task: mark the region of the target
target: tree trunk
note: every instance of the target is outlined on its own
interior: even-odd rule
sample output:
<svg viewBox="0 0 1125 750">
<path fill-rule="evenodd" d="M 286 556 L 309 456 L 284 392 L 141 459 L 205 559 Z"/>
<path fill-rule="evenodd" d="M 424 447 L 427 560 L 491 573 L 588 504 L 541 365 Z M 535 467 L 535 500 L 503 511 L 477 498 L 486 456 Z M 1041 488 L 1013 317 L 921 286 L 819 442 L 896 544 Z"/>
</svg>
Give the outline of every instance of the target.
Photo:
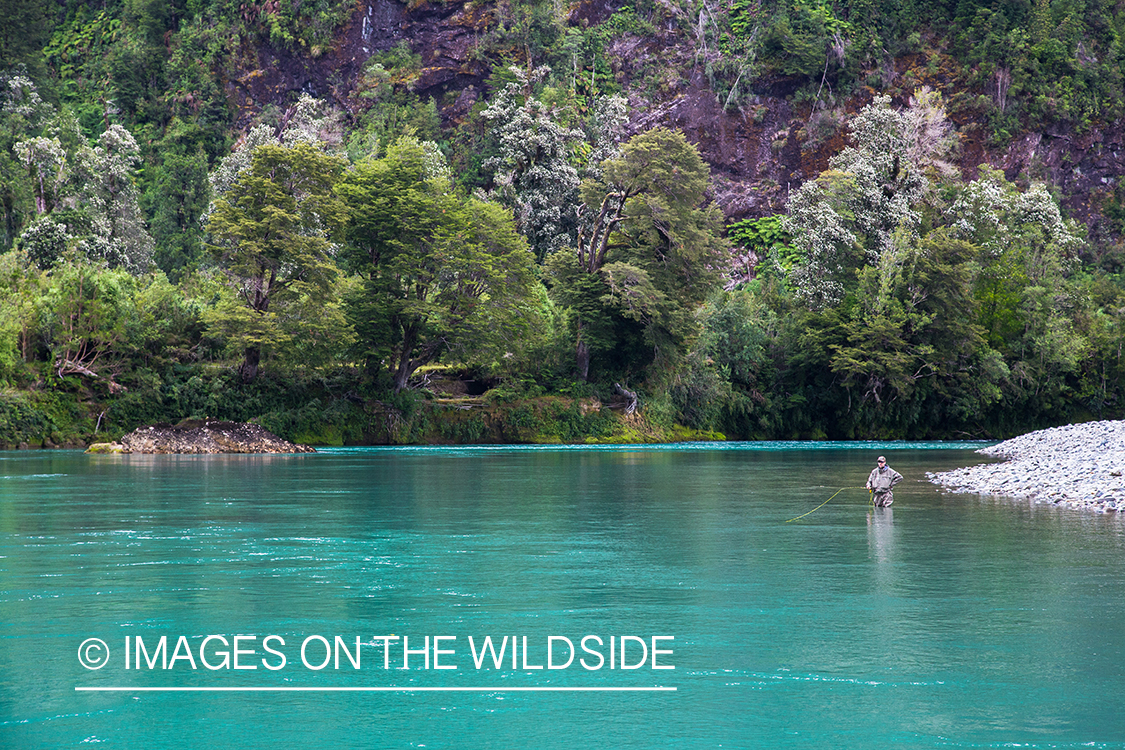
<svg viewBox="0 0 1125 750">
<path fill-rule="evenodd" d="M 590 361 L 590 352 L 585 342 L 579 337 L 576 352 L 576 360 L 579 380 L 586 383 L 588 379 L 588 373 Z"/>
<path fill-rule="evenodd" d="M 410 377 L 416 368 L 412 361 L 412 356 L 417 337 L 416 327 L 412 324 L 403 327 L 403 334 L 402 347 L 397 364 L 393 372 L 394 388 L 395 392 L 401 392 L 407 385 Z"/>
<path fill-rule="evenodd" d="M 394 389 L 396 393 L 401 391 L 406 388 L 409 379 L 412 372 L 409 361 L 409 355 L 404 355 L 398 366 L 393 374 L 394 385 Z"/>
<path fill-rule="evenodd" d="M 247 384 L 253 382 L 256 378 L 259 370 L 260 356 L 260 349 L 255 346 L 248 346 L 245 350 L 243 363 L 239 366 L 239 372 L 242 382 Z"/>
</svg>

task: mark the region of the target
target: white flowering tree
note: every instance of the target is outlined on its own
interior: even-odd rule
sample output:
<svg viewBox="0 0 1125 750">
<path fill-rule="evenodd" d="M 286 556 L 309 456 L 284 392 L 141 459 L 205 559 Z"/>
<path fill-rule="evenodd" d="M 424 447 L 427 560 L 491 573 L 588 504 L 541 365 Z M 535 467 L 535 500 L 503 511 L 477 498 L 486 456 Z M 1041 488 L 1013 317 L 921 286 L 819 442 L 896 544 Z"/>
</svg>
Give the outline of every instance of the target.
<svg viewBox="0 0 1125 750">
<path fill-rule="evenodd" d="M 625 138 L 625 128 L 628 122 L 628 108 L 626 99 L 618 95 L 598 97 L 593 106 L 593 111 L 587 126 L 587 142 L 590 146 L 582 173 L 583 179 L 598 179 L 601 175 L 601 169 L 604 162 L 621 157 L 621 145 Z"/>
<path fill-rule="evenodd" d="M 933 184 L 926 172 L 941 171 L 946 163 L 944 157 L 952 147 L 951 130 L 940 107 L 940 96 L 919 90 L 907 110 L 893 110 L 888 96 L 876 97 L 851 123 L 853 145 L 830 160 L 830 169 L 804 185 L 791 197 L 785 225 L 805 260 L 791 275 L 798 297 L 815 310 L 838 302 L 843 297 L 845 282 L 853 280 L 856 270 L 866 265 L 879 265 L 883 257 L 896 254 L 896 238 L 913 238 L 921 217 L 919 208 Z"/>
<path fill-rule="evenodd" d="M 26 254 L 28 259 L 39 268 L 44 270 L 50 268 L 68 248 L 72 238 L 65 225 L 56 221 L 51 216 L 43 216 L 28 226 L 21 234 L 19 240 L 20 247 Z"/>
<path fill-rule="evenodd" d="M 1074 259 L 1084 243 L 1076 224 L 1063 219 L 1058 204 L 1042 183 L 1034 183 L 1023 193 L 1005 178 L 1002 172 L 985 166 L 981 168 L 979 178 L 967 185 L 949 209 L 955 235 L 979 245 L 988 256 L 998 259 L 1018 253 L 1030 280 L 1039 284 L 1048 274 L 1061 270 L 1066 261 Z"/>
<path fill-rule="evenodd" d="M 66 176 L 66 155 L 58 136 L 49 138 L 40 136 L 17 142 L 12 148 L 20 163 L 27 171 L 33 182 L 34 188 L 36 213 L 40 216 L 49 212 L 56 202 Z"/>
<path fill-rule="evenodd" d="M 111 124 L 92 147 L 84 143 L 73 120 L 60 119 L 50 130 L 49 136 L 39 136 L 18 141 L 13 150 L 33 181 L 38 222 L 51 221 L 51 225 L 39 229 L 34 223 L 26 227 L 21 236 L 21 243 L 42 269 L 53 265 L 63 249 L 75 246 L 90 260 L 137 274 L 146 272 L 152 264 L 153 243 L 140 208 L 135 176 L 140 160 L 140 149 L 131 133 L 121 125 Z M 59 208 L 67 209 L 68 218 L 56 220 Z M 59 228 L 65 229 L 66 241 L 60 242 Z M 72 144 L 69 151 L 64 143 Z"/>
<path fill-rule="evenodd" d="M 82 164 L 76 169 L 83 178 L 77 189 L 80 204 L 89 212 L 93 229 L 92 236 L 82 239 L 80 246 L 89 258 L 105 260 L 111 267 L 121 267 L 135 274 L 146 272 L 152 264 L 153 241 L 147 230 L 138 201 L 138 192 L 135 182 L 135 170 L 140 161 L 140 149 L 131 133 L 122 126 L 113 124 L 101 135 L 94 149 L 83 149 L 78 156 Z"/>
<path fill-rule="evenodd" d="M 24 227 L 49 209 L 49 202 L 55 195 L 55 184 L 58 174 L 54 169 L 57 156 L 52 154 L 54 143 L 38 143 L 37 139 L 44 137 L 43 125 L 54 113 L 54 108 L 42 101 L 33 82 L 27 76 L 17 73 L 0 73 L 0 251 L 7 250 L 17 238 Z M 40 164 L 45 168 L 41 176 L 38 170 Z"/>
<path fill-rule="evenodd" d="M 807 310 L 801 319 L 801 362 L 812 371 L 829 372 L 848 394 L 846 408 L 869 419 L 893 422 L 917 418 L 916 407 L 927 399 L 965 420 L 1005 398 L 1033 412 L 1066 393 L 1090 345 L 1074 321 L 1078 303 L 1069 277 L 1085 240 L 1075 224 L 1063 218 L 1057 202 L 1044 185 L 1034 184 L 1022 191 L 998 170 L 983 166 L 978 179 L 964 186 L 950 185 L 956 196 L 948 205 L 941 203 L 934 186 L 955 173 L 947 158 L 954 142 L 937 94 L 920 90 L 905 110 L 894 111 L 886 97 L 877 98 L 851 124 L 855 144 L 830 161 L 830 169 L 803 187 L 791 198 L 786 225 L 804 257 L 789 279 Z"/>
<path fill-rule="evenodd" d="M 1078 265 L 1077 256 L 1085 242 L 1076 223 L 1062 218 L 1058 204 L 1043 184 L 1035 183 L 1022 192 L 998 170 L 982 166 L 978 179 L 967 185 L 950 207 L 953 235 L 978 245 L 980 254 L 973 280 L 976 295 L 981 301 L 981 322 L 996 347 L 1037 327 L 1068 327 L 1063 300 L 1050 303 L 1058 295 L 1048 290 L 1061 289 L 1063 280 Z M 1055 319 L 1052 323 L 1032 323 L 1030 318 Z M 1037 345 L 1053 337 L 1036 337 Z"/>
<path fill-rule="evenodd" d="M 531 85 L 549 72 L 546 67 L 538 69 L 530 76 L 514 65 L 511 69 L 518 79 L 498 94 L 492 104 L 481 115 L 494 124 L 494 131 L 499 139 L 499 155 L 485 161 L 482 167 L 495 173 L 492 197 L 513 211 L 519 231 L 526 237 L 539 259 L 574 243 L 574 208 L 578 202 L 579 174 L 566 158 L 572 146 L 583 139 L 583 132 L 557 124 L 552 109 L 531 95 Z"/>
<path fill-rule="evenodd" d="M 0 133 L 11 140 L 11 153 L 31 188 L 35 211 L 20 233 L 20 243 L 42 269 L 53 265 L 64 250 L 77 246 L 90 259 L 139 274 L 151 266 L 153 243 L 141 214 L 135 178 L 141 152 L 132 134 L 121 125 L 111 124 L 92 147 L 82 135 L 75 119 L 43 102 L 31 80 L 22 75 L 4 75 L 0 77 Z M 18 187 L 0 158 L 0 174 L 6 219 L 5 235 L 11 237 L 14 215 L 11 209 Z"/>
<path fill-rule="evenodd" d="M 494 132 L 499 140 L 499 154 L 485 161 L 482 167 L 492 172 L 494 185 L 490 197 L 513 211 L 520 232 L 524 235 L 540 260 L 553 253 L 575 245 L 579 230 L 581 201 L 578 190 L 581 180 L 599 178 L 603 162 L 620 156 L 625 124 L 628 120 L 626 99 L 619 96 L 597 97 L 581 129 L 560 124 L 567 116 L 566 110 L 545 104 L 532 94 L 533 86 L 549 74 L 550 69 L 544 66 L 529 73 L 517 67 L 509 68 L 517 79 L 498 94 L 481 116 L 494 124 Z"/>
</svg>

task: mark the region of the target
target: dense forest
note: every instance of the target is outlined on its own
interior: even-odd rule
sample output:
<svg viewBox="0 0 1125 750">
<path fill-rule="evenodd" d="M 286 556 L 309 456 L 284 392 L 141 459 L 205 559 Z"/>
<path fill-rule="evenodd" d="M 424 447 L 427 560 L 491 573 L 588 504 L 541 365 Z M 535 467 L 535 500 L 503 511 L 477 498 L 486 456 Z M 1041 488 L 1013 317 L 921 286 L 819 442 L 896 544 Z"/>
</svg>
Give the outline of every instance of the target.
<svg viewBox="0 0 1125 750">
<path fill-rule="evenodd" d="M 642 0 L 638 2 L 273 0 L 0 0 L 0 447 L 76 445 L 118 436 L 142 424 L 203 417 L 258 422 L 286 438 L 317 444 L 742 439 L 1001 437 L 1058 423 L 1125 416 L 1125 182 L 1125 13 L 1108 0 L 893 2 L 873 0 Z"/>
</svg>

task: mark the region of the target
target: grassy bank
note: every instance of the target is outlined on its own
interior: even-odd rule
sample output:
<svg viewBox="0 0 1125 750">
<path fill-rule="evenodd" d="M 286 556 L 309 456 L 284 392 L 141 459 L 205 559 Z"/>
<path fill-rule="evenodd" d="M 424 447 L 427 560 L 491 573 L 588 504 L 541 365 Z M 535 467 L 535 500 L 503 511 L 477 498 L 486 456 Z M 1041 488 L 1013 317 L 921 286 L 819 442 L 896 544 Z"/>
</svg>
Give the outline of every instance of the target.
<svg viewBox="0 0 1125 750">
<path fill-rule="evenodd" d="M 203 418 L 258 423 L 286 440 L 317 446 L 419 444 L 538 443 L 646 443 L 726 439 L 721 433 L 694 430 L 661 418 L 658 411 L 628 415 L 595 397 L 537 396 L 529 399 L 488 393 L 478 397 L 421 391 L 364 395 L 356 382 L 344 375 L 309 382 L 263 379 L 247 387 L 226 373 L 207 378 L 196 375 L 181 383 L 99 397 L 87 390 L 0 390 L 0 449 L 74 447 L 114 440 L 142 425 Z"/>
</svg>

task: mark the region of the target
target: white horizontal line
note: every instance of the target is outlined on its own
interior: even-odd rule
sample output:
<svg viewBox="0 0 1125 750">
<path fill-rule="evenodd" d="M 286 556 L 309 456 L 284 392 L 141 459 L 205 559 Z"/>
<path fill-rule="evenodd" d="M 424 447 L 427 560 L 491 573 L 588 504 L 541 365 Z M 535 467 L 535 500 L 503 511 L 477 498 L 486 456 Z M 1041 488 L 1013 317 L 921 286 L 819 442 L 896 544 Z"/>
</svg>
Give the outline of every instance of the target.
<svg viewBox="0 0 1125 750">
<path fill-rule="evenodd" d="M 82 687 L 76 686 L 74 691 L 93 692 L 659 692 L 676 691 L 677 687 L 382 687 L 307 687 L 285 686 L 274 687 L 264 686 L 230 687 Z"/>
</svg>

